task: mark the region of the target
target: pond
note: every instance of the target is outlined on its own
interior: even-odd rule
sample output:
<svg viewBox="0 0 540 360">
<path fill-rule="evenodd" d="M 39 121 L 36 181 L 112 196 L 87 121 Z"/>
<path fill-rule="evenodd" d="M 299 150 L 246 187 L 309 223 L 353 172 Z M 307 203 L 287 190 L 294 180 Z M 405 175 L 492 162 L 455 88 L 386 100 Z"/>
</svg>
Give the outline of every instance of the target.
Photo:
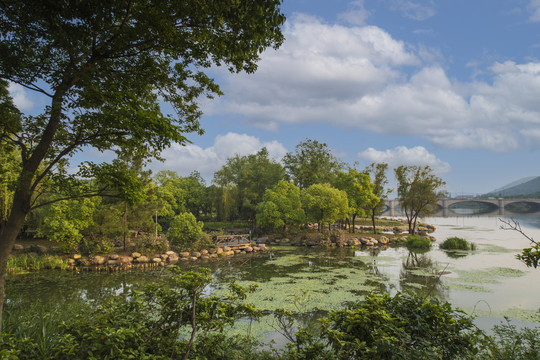
<svg viewBox="0 0 540 360">
<path fill-rule="evenodd" d="M 411 253 L 404 247 L 381 249 L 274 247 L 269 252 L 254 256 L 243 256 L 193 265 L 210 267 L 213 273 L 213 283 L 209 291 L 220 293 L 227 279 L 235 278 L 241 285 L 259 283 L 259 289 L 247 299 L 268 313 L 275 308 L 282 308 L 299 313 L 299 321 L 307 326 L 316 318 L 347 303 L 357 301 L 370 292 L 387 292 L 392 294 L 407 290 L 436 296 L 453 304 L 468 313 L 477 316 L 477 323 L 481 328 L 488 329 L 505 317 L 515 320 L 518 325 L 535 325 L 540 322 L 540 286 L 540 270 L 529 269 L 514 257 L 530 243 L 518 232 L 501 230 L 498 217 L 478 217 L 431 218 L 424 221 L 438 226 L 434 235 L 438 240 L 427 253 Z M 167 270 L 157 271 L 106 273 L 73 273 L 57 271 L 45 271 L 29 274 L 8 276 L 6 287 L 8 303 L 21 306 L 38 304 L 46 308 L 52 303 L 56 306 L 75 301 L 98 301 L 107 295 L 117 295 L 138 284 L 167 281 Z M 450 236 L 458 236 L 476 244 L 476 251 L 445 252 L 437 245 Z M 540 239 L 540 218 L 536 216 L 518 218 L 528 236 Z M 269 314 L 255 328 L 269 338 L 275 336 L 273 320 Z"/>
</svg>

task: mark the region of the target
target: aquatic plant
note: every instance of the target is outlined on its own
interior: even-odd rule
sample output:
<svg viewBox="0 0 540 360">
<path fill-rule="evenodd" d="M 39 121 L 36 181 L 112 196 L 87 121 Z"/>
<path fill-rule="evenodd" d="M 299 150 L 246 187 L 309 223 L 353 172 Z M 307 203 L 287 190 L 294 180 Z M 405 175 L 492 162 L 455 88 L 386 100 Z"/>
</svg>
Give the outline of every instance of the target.
<svg viewBox="0 0 540 360">
<path fill-rule="evenodd" d="M 421 250 L 425 250 L 430 249 L 431 245 L 431 241 L 428 238 L 416 235 L 409 235 L 406 242 L 406 246 L 408 249 Z"/>
<path fill-rule="evenodd" d="M 466 240 L 462 238 L 456 237 L 450 237 L 445 240 L 441 245 L 440 243 L 440 248 L 446 250 L 474 250 L 476 249 L 476 245 L 474 243 L 470 243 Z"/>
</svg>

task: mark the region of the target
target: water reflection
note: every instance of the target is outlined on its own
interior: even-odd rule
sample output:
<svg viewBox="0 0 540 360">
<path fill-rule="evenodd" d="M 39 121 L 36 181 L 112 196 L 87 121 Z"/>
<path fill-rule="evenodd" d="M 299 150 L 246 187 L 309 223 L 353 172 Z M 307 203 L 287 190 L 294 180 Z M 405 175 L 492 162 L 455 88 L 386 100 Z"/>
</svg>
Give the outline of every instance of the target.
<svg viewBox="0 0 540 360">
<path fill-rule="evenodd" d="M 409 251 L 407 257 L 402 263 L 402 268 L 400 272 L 400 283 L 402 291 L 411 291 L 425 295 L 430 295 L 435 296 L 442 300 L 447 301 L 448 287 L 443 284 L 441 276 L 445 274 L 445 270 L 440 270 L 440 265 L 433 260 L 427 253 L 422 253 Z"/>
</svg>

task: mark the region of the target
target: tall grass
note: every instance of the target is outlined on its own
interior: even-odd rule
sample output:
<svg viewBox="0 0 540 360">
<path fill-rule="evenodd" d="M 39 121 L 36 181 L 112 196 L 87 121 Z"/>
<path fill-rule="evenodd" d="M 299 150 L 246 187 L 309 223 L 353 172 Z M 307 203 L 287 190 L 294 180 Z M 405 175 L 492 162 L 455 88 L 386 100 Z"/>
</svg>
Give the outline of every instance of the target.
<svg viewBox="0 0 540 360">
<path fill-rule="evenodd" d="M 431 245 L 431 240 L 427 238 L 421 236 L 413 235 L 409 235 L 407 238 L 406 245 L 408 249 L 423 250 L 425 250 L 430 249 Z"/>
<path fill-rule="evenodd" d="M 56 255 L 40 255 L 23 254 L 19 255 L 10 257 L 7 264 L 8 272 L 14 272 L 28 270 L 58 269 L 65 269 L 69 266 L 63 259 Z"/>
</svg>

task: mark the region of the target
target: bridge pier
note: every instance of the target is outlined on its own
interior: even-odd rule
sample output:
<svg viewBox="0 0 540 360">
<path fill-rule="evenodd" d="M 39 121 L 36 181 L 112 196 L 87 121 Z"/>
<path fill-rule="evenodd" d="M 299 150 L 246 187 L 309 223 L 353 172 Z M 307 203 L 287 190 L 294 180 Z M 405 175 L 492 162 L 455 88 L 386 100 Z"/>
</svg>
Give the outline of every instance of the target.
<svg viewBox="0 0 540 360">
<path fill-rule="evenodd" d="M 499 214 L 501 216 L 505 215 L 504 214 L 504 209 L 505 203 L 504 205 L 504 200 L 503 198 L 499 198 L 498 200 Z"/>
</svg>

